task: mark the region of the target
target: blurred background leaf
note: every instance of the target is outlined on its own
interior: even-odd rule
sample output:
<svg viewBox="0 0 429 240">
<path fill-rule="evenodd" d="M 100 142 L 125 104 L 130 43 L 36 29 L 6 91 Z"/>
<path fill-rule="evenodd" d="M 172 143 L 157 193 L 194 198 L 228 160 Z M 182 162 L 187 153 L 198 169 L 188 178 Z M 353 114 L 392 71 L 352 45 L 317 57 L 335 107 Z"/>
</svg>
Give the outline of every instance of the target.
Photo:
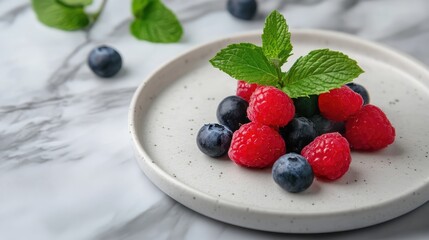
<svg viewBox="0 0 429 240">
<path fill-rule="evenodd" d="M 63 30 L 71 31 L 81 29 L 89 25 L 90 23 L 90 19 L 84 11 L 83 6 L 79 6 L 71 7 L 63 4 L 54 0 L 33 0 L 32 2 L 33 8 L 36 14 L 38 19 L 47 26 Z M 89 0 L 84 0 L 87 2 Z M 77 0 L 74 2 L 78 2 Z M 73 0 L 66 0 L 71 1 Z"/>
<path fill-rule="evenodd" d="M 93 0 L 59 0 L 57 1 L 66 5 L 66 6 L 73 7 L 82 7 L 87 6 L 91 4 L 92 4 Z"/>
</svg>

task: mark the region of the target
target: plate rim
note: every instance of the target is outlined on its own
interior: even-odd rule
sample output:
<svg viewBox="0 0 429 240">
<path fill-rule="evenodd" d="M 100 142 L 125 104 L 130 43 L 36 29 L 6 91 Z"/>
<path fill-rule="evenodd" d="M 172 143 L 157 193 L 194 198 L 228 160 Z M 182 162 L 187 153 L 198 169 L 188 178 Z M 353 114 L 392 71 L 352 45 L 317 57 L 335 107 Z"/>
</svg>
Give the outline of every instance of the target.
<svg viewBox="0 0 429 240">
<path fill-rule="evenodd" d="M 138 155 L 136 158 L 140 167 L 146 175 L 151 175 L 156 173 L 160 179 L 191 194 L 192 195 L 210 202 L 221 202 L 234 209 L 243 209 L 244 207 L 236 202 L 222 199 L 218 199 L 206 193 L 197 190 L 182 182 L 165 172 L 162 168 L 155 164 L 150 164 L 151 158 L 144 148 L 139 140 L 137 129 L 135 128 L 137 117 L 138 100 L 142 91 L 150 80 L 160 71 L 182 58 L 207 47 L 228 40 L 250 37 L 254 37 L 262 33 L 259 31 L 251 31 L 224 37 L 223 37 L 192 47 L 162 64 L 148 75 L 139 85 L 133 95 L 128 112 L 128 128 L 134 148 Z M 429 82 L 429 69 L 420 61 L 406 53 L 402 53 L 384 45 L 346 33 L 327 30 L 311 29 L 291 29 L 292 35 L 296 34 L 305 35 L 323 35 L 323 36 L 350 42 L 355 42 L 363 46 L 375 49 L 384 54 L 391 55 L 396 59 L 407 62 L 420 70 L 425 76 L 417 81 L 428 86 Z M 321 217 L 334 216 L 343 213 L 351 214 L 363 211 L 360 207 L 359 209 L 340 210 L 327 212 L 312 213 L 308 212 L 300 213 L 288 213 L 287 215 L 291 217 Z M 419 188 L 413 189 L 408 193 L 396 198 L 374 204 L 364 210 L 378 209 L 382 205 L 390 204 L 406 198 L 415 191 L 420 191 L 424 189 L 429 193 L 429 181 L 421 184 Z M 273 209 L 252 208 L 252 212 L 259 214 L 284 215 Z M 172 196 L 161 187 L 151 177 L 147 177 L 166 194 L 187 207 L 194 210 L 192 207 Z M 348 228 L 342 230 L 361 228 L 390 220 L 392 218 L 388 218 L 371 224 Z M 212 218 L 235 225 L 249 228 L 253 228 L 213 217 L 198 211 L 199 213 Z M 428 201 L 428 199 L 418 204 L 407 211 L 396 216 L 400 216 L 422 205 Z M 155 173 L 148 173 L 145 167 L 151 168 Z M 331 231 L 316 231 L 312 233 L 327 232 L 333 232 Z"/>
</svg>

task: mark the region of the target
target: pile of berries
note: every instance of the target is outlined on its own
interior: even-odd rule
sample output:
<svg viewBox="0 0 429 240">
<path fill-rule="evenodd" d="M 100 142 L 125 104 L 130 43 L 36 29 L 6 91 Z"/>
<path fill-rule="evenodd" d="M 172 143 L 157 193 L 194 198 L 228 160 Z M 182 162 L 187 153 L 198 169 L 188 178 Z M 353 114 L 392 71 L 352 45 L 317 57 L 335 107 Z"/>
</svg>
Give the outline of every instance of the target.
<svg viewBox="0 0 429 240">
<path fill-rule="evenodd" d="M 251 168 L 263 168 L 272 166 L 273 180 L 284 189 L 290 192 L 302 192 L 312 184 L 314 177 L 327 180 L 336 180 L 342 176 L 348 171 L 351 161 L 350 150 L 373 151 L 385 148 L 395 140 L 395 130 L 381 109 L 369 103 L 369 96 L 367 90 L 359 84 L 350 83 L 341 87 L 319 95 L 292 99 L 282 91 L 272 86 L 261 86 L 238 81 L 236 96 L 230 96 L 221 101 L 217 110 L 217 118 L 220 124 L 206 124 L 199 131 L 197 137 L 197 145 L 202 152 L 212 157 L 218 157 L 228 153 L 229 158 L 238 165 Z"/>
</svg>

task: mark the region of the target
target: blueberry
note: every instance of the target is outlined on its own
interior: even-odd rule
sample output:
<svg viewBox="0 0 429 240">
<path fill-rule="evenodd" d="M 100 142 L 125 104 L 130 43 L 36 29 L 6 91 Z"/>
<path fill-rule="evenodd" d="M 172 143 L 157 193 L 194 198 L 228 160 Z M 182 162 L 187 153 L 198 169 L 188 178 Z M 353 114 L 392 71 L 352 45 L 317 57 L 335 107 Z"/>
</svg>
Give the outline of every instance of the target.
<svg viewBox="0 0 429 240">
<path fill-rule="evenodd" d="M 338 132 L 342 134 L 345 132 L 345 126 L 344 122 L 338 122 L 329 120 L 320 115 L 313 115 L 310 119 L 313 123 L 318 136 L 319 136 L 326 133 L 334 132 Z"/>
<path fill-rule="evenodd" d="M 253 18 L 256 13 L 257 9 L 257 2 L 254 0 L 228 0 L 227 5 L 227 9 L 230 13 L 232 15 L 237 18 L 245 20 L 249 20 Z"/>
<path fill-rule="evenodd" d="M 370 101 L 369 94 L 368 92 L 362 85 L 351 82 L 352 83 L 349 83 L 345 84 L 355 92 L 361 95 L 364 101 L 364 105 L 368 104 Z"/>
<path fill-rule="evenodd" d="M 312 169 L 310 165 L 306 159 L 302 156 L 298 154 L 294 153 L 289 153 L 279 158 L 274 164 L 272 170 L 272 175 L 275 182 L 282 188 L 287 191 L 292 193 L 296 193 L 301 192 L 309 188 L 313 181 L 314 177 Z"/>
<path fill-rule="evenodd" d="M 91 70 L 97 75 L 104 78 L 112 77 L 121 69 L 122 65 L 122 59 L 120 55 L 117 51 L 112 48 L 108 46 L 100 46 L 93 49 L 90 53 L 88 57 L 88 64 Z"/>
<path fill-rule="evenodd" d="M 215 123 L 213 124 L 205 124 L 199 131 L 197 135 L 197 143 L 198 147 L 202 152 L 211 157 L 219 157 L 227 153 L 229 149 L 231 143 L 232 135 L 232 131 L 225 126 Z"/>
<path fill-rule="evenodd" d="M 315 114 L 319 113 L 318 104 L 318 95 L 312 95 L 308 97 L 302 97 L 294 98 L 293 100 L 295 108 L 295 111 L 298 116 L 309 117 L 313 116 Z"/>
<path fill-rule="evenodd" d="M 233 132 L 239 129 L 239 127 L 243 124 L 250 122 L 247 116 L 247 112 L 248 102 L 241 98 L 237 96 L 229 96 L 222 100 L 218 106 L 216 114 L 219 122 L 220 123 L 228 127 Z"/>
<path fill-rule="evenodd" d="M 287 152 L 291 152 L 300 153 L 303 148 L 312 141 L 316 138 L 317 134 L 314 125 L 311 121 L 304 117 L 293 118 L 290 123 L 284 127 L 280 129 L 280 133 L 285 141 L 287 145 Z"/>
</svg>

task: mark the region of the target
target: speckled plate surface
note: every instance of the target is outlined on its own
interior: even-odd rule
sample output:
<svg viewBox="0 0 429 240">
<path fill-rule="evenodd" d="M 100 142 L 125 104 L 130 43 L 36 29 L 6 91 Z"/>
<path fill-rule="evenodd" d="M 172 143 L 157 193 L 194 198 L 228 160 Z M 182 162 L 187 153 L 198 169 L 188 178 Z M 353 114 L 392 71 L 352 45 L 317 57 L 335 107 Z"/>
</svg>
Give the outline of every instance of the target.
<svg viewBox="0 0 429 240">
<path fill-rule="evenodd" d="M 429 74 L 425 67 L 410 58 L 381 46 L 347 35 L 324 31 L 302 30 L 292 32 L 294 52 L 290 62 L 316 48 L 327 48 L 342 51 L 358 61 L 365 72 L 355 81 L 366 86 L 370 93 L 372 102 L 384 110 L 396 128 L 397 136 L 395 143 L 384 150 L 372 153 L 353 152 L 351 168 L 341 179 L 334 182 L 324 182 L 316 180 L 306 192 L 299 194 L 291 194 L 284 191 L 273 182 L 269 169 L 261 170 L 252 170 L 240 167 L 227 159 L 213 159 L 202 154 L 195 144 L 196 133 L 203 124 L 217 121 L 215 113 L 218 104 L 224 97 L 235 94 L 236 81 L 210 65 L 208 61 L 218 50 L 231 43 L 242 42 L 260 43 L 259 33 L 251 33 L 220 40 L 196 48 L 174 59 L 157 70 L 138 88 L 131 103 L 129 119 L 130 131 L 136 149 L 138 161 L 145 174 L 164 192 L 182 204 L 206 216 L 239 226 L 267 231 L 297 233 L 312 233 L 338 231 L 359 228 L 379 223 L 394 218 L 412 210 L 429 200 L 429 132 L 427 127 L 429 96 Z"/>
</svg>

